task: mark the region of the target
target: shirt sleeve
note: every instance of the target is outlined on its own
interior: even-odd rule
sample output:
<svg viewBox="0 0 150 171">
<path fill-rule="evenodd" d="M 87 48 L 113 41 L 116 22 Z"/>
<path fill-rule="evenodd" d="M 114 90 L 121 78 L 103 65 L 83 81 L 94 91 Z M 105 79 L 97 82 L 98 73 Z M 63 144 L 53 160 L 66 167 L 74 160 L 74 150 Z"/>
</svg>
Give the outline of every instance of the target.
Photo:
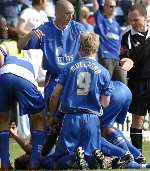
<svg viewBox="0 0 150 171">
<path fill-rule="evenodd" d="M 95 25 L 94 29 L 95 33 L 97 33 L 100 37 L 102 34 L 105 38 L 106 37 L 105 30 L 104 32 L 104 27 L 103 23 L 104 17 L 100 11 L 98 11 L 98 12 L 94 14 L 95 20 Z"/>
<path fill-rule="evenodd" d="M 43 38 L 40 39 L 34 36 L 32 36 L 25 47 L 24 50 L 33 49 L 41 49 L 41 45 L 43 40 Z M 44 32 L 43 27 L 43 25 L 40 26 L 36 29 L 38 29 Z"/>
<path fill-rule="evenodd" d="M 24 49 L 24 50 L 33 49 L 41 49 L 41 45 L 40 47 L 42 40 L 37 38 L 34 36 L 32 37 L 31 38 L 28 42 Z"/>
<path fill-rule="evenodd" d="M 76 27 L 79 32 L 80 33 L 88 31 L 87 30 L 84 26 L 83 24 L 79 23 L 76 25 Z"/>
</svg>

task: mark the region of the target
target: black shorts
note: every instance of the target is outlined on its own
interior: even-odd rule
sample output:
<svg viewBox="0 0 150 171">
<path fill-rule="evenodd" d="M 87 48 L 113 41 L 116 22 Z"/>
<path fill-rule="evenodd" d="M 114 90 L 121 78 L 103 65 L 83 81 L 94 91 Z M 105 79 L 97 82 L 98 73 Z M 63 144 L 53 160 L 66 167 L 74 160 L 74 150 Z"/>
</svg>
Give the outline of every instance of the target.
<svg viewBox="0 0 150 171">
<path fill-rule="evenodd" d="M 135 114 L 141 116 L 145 116 L 147 113 L 147 111 L 150 111 L 150 79 L 145 79 L 141 80 L 129 80 L 128 82 L 128 86 L 130 89 L 132 93 L 132 101 L 130 106 L 129 111 L 130 112 L 133 114 Z"/>
</svg>

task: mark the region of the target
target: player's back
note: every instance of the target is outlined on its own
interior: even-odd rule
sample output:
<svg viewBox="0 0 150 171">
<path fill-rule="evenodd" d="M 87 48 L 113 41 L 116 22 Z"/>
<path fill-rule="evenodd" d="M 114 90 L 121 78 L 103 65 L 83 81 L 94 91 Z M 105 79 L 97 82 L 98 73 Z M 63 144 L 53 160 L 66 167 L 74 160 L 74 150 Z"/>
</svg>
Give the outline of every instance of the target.
<svg viewBox="0 0 150 171">
<path fill-rule="evenodd" d="M 32 63 L 28 61 L 24 58 L 20 58 L 13 56 L 6 55 L 4 52 L 5 57 L 4 61 L 4 65 L 0 68 L 0 74 L 4 74 L 9 73 L 16 75 L 25 79 L 31 82 L 35 85 L 37 86 L 37 84 L 35 80 L 35 74 L 34 69 Z"/>
<path fill-rule="evenodd" d="M 83 112 L 99 114 L 101 108 L 100 101 L 100 97 L 101 95 L 105 95 L 111 93 L 110 82 L 110 77 L 108 71 L 94 60 L 88 57 L 81 57 L 71 64 L 66 67 L 60 77 L 60 83 L 62 82 L 64 89 L 61 98 L 61 105 L 64 112 L 75 112 L 79 113 L 79 112 L 83 113 Z"/>
</svg>

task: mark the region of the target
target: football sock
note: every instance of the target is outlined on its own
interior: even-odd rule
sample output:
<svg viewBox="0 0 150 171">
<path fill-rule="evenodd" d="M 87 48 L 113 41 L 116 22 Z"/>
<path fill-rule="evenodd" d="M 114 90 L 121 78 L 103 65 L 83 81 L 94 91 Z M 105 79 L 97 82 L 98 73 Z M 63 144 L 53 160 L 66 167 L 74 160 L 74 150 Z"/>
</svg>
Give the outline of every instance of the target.
<svg viewBox="0 0 150 171">
<path fill-rule="evenodd" d="M 31 165 L 34 166 L 38 165 L 39 164 L 39 160 L 40 156 L 44 141 L 45 141 L 45 137 L 46 133 L 45 131 L 37 130 L 35 131 L 33 131 L 32 134 L 32 146 L 31 161 Z"/>
<path fill-rule="evenodd" d="M 124 150 L 129 151 L 129 149 L 126 143 L 126 142 L 122 136 L 121 134 L 120 136 L 120 132 L 119 134 L 117 130 L 113 130 L 113 131 L 109 137 L 106 139 L 113 144 L 118 146 L 119 147 L 123 148 Z"/>
<path fill-rule="evenodd" d="M 130 131 L 130 135 L 132 143 L 132 144 L 142 152 L 142 129 L 139 129 L 133 128 L 131 126 Z"/>
<path fill-rule="evenodd" d="M 1 161 L 1 165 L 4 167 L 8 167 L 9 165 L 9 131 L 7 130 L 3 130 L 5 131 L 1 131 L 0 134 L 0 151 Z"/>
<path fill-rule="evenodd" d="M 130 142 L 129 142 L 120 130 L 117 130 L 120 135 L 122 135 L 123 139 L 124 138 L 127 145 L 129 149 L 129 150 L 133 156 L 135 158 L 136 158 L 141 155 L 141 152 L 138 150 L 140 149 L 138 149 Z"/>
<path fill-rule="evenodd" d="M 54 134 L 49 134 L 46 138 L 44 145 L 43 144 L 42 153 L 41 151 L 42 156 L 44 156 L 48 155 L 48 154 L 51 150 L 56 142 L 57 136 L 58 138 L 58 133 Z"/>
<path fill-rule="evenodd" d="M 114 156 L 121 157 L 125 155 L 126 154 L 126 150 L 123 149 L 109 142 L 104 138 L 101 138 L 101 150 L 105 155 L 110 156 Z"/>
<path fill-rule="evenodd" d="M 147 168 L 147 164 L 140 164 L 134 161 L 132 161 L 128 163 L 126 168 L 131 169 L 138 169 Z"/>
</svg>

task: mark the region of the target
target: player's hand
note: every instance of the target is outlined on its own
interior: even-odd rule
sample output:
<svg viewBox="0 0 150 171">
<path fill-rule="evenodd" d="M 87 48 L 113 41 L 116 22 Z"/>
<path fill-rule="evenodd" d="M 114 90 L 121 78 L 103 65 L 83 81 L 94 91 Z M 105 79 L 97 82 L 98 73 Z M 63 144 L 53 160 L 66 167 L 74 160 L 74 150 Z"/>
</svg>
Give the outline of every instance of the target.
<svg viewBox="0 0 150 171">
<path fill-rule="evenodd" d="M 133 67 L 134 63 L 130 58 L 123 58 L 120 60 L 121 68 L 123 69 L 127 71 L 128 71 Z"/>
<path fill-rule="evenodd" d="M 32 29 L 32 31 L 30 33 L 30 37 L 34 36 L 38 38 L 39 39 L 40 39 L 45 35 L 41 30 L 37 29 Z"/>
</svg>

